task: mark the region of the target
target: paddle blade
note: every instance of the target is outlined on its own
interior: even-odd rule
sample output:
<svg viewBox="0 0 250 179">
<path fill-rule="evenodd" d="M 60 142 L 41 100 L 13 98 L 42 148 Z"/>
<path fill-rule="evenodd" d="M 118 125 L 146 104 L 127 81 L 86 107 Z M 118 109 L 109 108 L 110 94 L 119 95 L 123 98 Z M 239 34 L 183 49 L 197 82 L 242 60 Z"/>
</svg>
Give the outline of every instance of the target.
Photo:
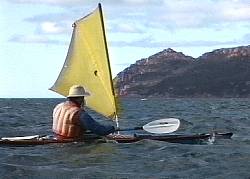
<svg viewBox="0 0 250 179">
<path fill-rule="evenodd" d="M 170 133 L 175 131 L 179 128 L 180 124 L 180 123 L 179 119 L 173 118 L 164 118 L 166 119 L 161 119 L 153 121 L 143 126 L 143 129 L 148 132 L 153 133 L 161 134 L 166 133 Z"/>
</svg>

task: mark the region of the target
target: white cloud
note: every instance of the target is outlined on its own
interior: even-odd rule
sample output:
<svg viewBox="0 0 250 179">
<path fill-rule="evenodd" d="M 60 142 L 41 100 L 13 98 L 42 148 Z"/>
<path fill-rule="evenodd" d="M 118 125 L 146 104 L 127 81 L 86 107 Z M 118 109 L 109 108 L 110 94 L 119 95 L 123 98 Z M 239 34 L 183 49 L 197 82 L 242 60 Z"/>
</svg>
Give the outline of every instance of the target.
<svg viewBox="0 0 250 179">
<path fill-rule="evenodd" d="M 179 0 L 174 3 L 168 0 L 164 0 L 164 7 L 158 9 L 158 14 L 161 14 L 157 18 L 160 19 L 157 21 L 156 16 L 152 16 L 154 19 L 154 24 L 159 23 L 160 20 L 164 22 L 165 27 L 180 28 L 178 27 L 185 28 L 208 27 L 212 28 L 219 25 L 227 23 L 234 23 L 237 21 L 245 21 L 245 23 L 250 23 L 249 18 L 250 20 L 250 4 L 248 0 L 248 2 L 242 1 L 228 1 L 224 0 L 218 1 L 206 0 L 202 1 L 194 0 Z"/>
<path fill-rule="evenodd" d="M 218 1 L 214 0 L 175 0 L 174 2 L 171 0 L 161 0 L 157 1 L 149 0 L 100 0 L 104 6 L 104 11 L 106 26 L 112 37 L 117 38 L 118 36 L 124 38 L 129 37 L 125 40 L 130 40 L 134 39 L 135 35 L 140 35 L 141 38 L 147 38 L 146 35 L 156 38 L 157 34 L 159 31 L 167 33 L 180 34 L 177 32 L 189 29 L 194 30 L 199 29 L 205 33 L 220 31 L 238 26 L 237 30 L 241 26 L 250 27 L 250 5 L 249 1 L 241 0 L 222 0 Z M 36 25 L 36 33 L 49 34 L 57 34 L 72 31 L 71 24 L 79 17 L 94 9 L 91 9 L 96 6 L 97 0 L 90 1 L 82 0 L 10 0 L 7 2 L 18 3 L 28 3 L 66 6 L 67 5 L 74 6 L 74 10 L 71 8 L 66 8 L 58 14 L 42 14 L 24 19 Z M 113 42 L 113 44 L 118 44 L 122 46 L 130 45 L 131 46 L 142 46 L 146 45 L 151 46 L 162 46 L 162 42 L 158 42 L 138 40 L 135 42 Z M 211 39 L 212 42 L 202 41 L 202 42 L 195 38 L 195 34 L 189 34 L 197 41 L 188 43 L 184 43 L 184 45 L 196 46 L 206 44 L 210 45 L 222 42 L 217 42 L 217 39 Z M 228 42 L 223 42 L 224 43 L 231 43 L 233 38 L 229 38 Z M 91 8 L 86 6 L 87 5 L 94 4 Z M 241 33 L 243 37 L 245 32 L 238 32 L 237 33 Z M 81 4 L 81 6 L 76 6 L 74 5 Z M 176 45 L 173 43 L 169 43 L 167 44 Z M 124 33 L 135 33 L 133 34 L 126 34 Z M 182 45 L 177 43 L 178 46 Z"/>
<path fill-rule="evenodd" d="M 41 30 L 42 28 L 43 32 L 48 33 L 58 33 L 62 32 L 62 28 L 57 26 L 57 24 L 52 22 L 43 22 L 41 25 Z"/>
<path fill-rule="evenodd" d="M 35 23 L 40 22 L 38 23 L 48 21 L 52 22 L 56 21 L 61 23 L 62 21 L 65 22 L 70 21 L 68 20 L 72 21 L 73 20 L 75 16 L 77 16 L 74 12 L 70 11 L 69 12 L 57 13 L 50 13 L 35 15 L 29 17 L 25 19 L 23 19 L 27 22 Z"/>
<path fill-rule="evenodd" d="M 139 25 L 142 26 L 146 25 L 148 27 L 165 29 L 192 28 L 200 28 L 202 27 L 217 28 L 228 22 L 245 21 L 245 23 L 250 23 L 250 5 L 249 1 L 241 0 L 222 0 L 218 1 L 210 0 L 175 0 L 173 3 L 173 0 L 118 0 L 94 0 L 90 1 L 82 0 L 8 0 L 8 2 L 17 3 L 42 4 L 73 7 L 75 7 L 74 11 L 70 11 L 71 15 L 64 13 L 59 14 L 65 18 L 74 16 L 78 18 L 80 14 L 79 10 L 85 8 L 90 9 L 95 7 L 99 1 L 103 3 L 105 14 L 107 13 L 108 17 L 114 21 L 117 21 L 116 25 L 112 24 L 114 30 L 121 30 L 121 32 L 130 32 L 139 30 Z M 53 17 L 59 20 L 61 19 L 54 13 L 51 18 L 49 15 L 44 14 L 44 16 L 37 16 L 36 19 L 42 18 L 46 20 L 45 18 L 52 20 Z M 131 22 L 133 20 L 137 26 L 132 29 L 126 22 Z M 125 21 L 126 25 L 119 25 Z M 78 13 L 77 17 L 75 13 L 75 8 Z M 70 12 L 68 8 L 66 12 Z"/>
<path fill-rule="evenodd" d="M 110 44 L 114 47 L 131 47 L 131 46 L 135 47 L 139 47 L 146 48 L 144 47 L 151 48 L 164 48 L 183 47 L 208 47 L 222 45 L 230 45 L 246 43 L 246 39 L 250 37 L 247 37 L 246 35 L 245 39 L 235 40 L 222 41 L 216 40 L 202 40 L 184 41 L 186 40 L 180 41 L 170 41 L 162 39 L 156 41 L 150 37 L 140 39 L 132 41 L 111 41 Z"/>
<path fill-rule="evenodd" d="M 140 0 L 93 0 L 89 1 L 83 0 L 6 0 L 7 2 L 25 4 L 43 4 L 61 6 L 68 6 L 87 5 L 91 5 L 101 3 L 107 5 L 116 5 L 121 6 L 119 5 L 126 6 L 135 6 L 154 5 L 162 3 L 162 0 Z"/>
<path fill-rule="evenodd" d="M 60 6 L 65 5 L 75 5 L 79 4 L 84 3 L 84 0 L 8 0 L 8 2 L 16 3 L 25 4 L 41 4 L 56 5 Z"/>
<path fill-rule="evenodd" d="M 67 34 L 72 31 L 72 26 L 73 22 L 77 19 L 75 14 L 64 13 L 60 13 L 56 14 L 57 13 L 53 14 L 49 14 L 35 15 L 31 17 L 24 19 L 24 21 L 30 23 L 34 25 L 32 26 L 36 26 L 36 33 L 41 34 L 58 34 L 67 33 Z"/>
<path fill-rule="evenodd" d="M 112 26 L 114 27 L 110 29 L 112 32 L 130 33 L 141 33 L 144 31 L 141 28 L 136 25 L 132 23 L 120 23 Z"/>
<path fill-rule="evenodd" d="M 123 0 L 119 2 L 123 2 L 124 4 L 131 5 L 140 5 L 138 6 L 145 5 L 156 5 L 161 4 L 164 2 L 161 0 Z"/>
<path fill-rule="evenodd" d="M 229 7 L 222 10 L 222 14 L 226 21 L 227 20 L 240 20 L 238 21 L 250 20 L 250 3 L 248 7 L 246 7 L 242 5 L 237 7 Z"/>
<path fill-rule="evenodd" d="M 30 43 L 34 44 L 32 43 L 39 44 L 55 44 L 59 45 L 57 44 L 65 45 L 66 43 L 67 42 L 63 42 L 58 40 L 52 40 L 44 36 L 30 35 L 16 35 L 9 39 L 10 42 L 21 43 Z"/>
</svg>

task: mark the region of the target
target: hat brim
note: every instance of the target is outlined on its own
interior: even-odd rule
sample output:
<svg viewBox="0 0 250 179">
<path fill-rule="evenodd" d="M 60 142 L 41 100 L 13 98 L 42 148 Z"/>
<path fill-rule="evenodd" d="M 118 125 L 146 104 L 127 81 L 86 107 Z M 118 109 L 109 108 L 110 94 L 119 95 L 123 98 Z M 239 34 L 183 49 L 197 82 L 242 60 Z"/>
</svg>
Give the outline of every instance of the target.
<svg viewBox="0 0 250 179">
<path fill-rule="evenodd" d="M 84 94 L 78 95 L 69 95 L 66 97 L 81 97 L 90 96 L 90 93 L 86 92 Z"/>
</svg>

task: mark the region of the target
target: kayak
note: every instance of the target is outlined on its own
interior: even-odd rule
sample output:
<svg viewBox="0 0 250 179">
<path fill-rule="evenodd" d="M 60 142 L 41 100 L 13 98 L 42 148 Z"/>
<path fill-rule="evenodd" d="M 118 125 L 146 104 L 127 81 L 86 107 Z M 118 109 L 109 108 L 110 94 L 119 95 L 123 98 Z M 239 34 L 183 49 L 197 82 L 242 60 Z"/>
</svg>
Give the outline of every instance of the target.
<svg viewBox="0 0 250 179">
<path fill-rule="evenodd" d="M 229 139 L 232 137 L 233 133 L 229 132 L 227 133 L 213 133 L 209 134 L 209 133 L 198 134 L 186 135 L 182 134 L 160 135 L 144 135 L 140 134 L 128 135 L 114 134 L 103 137 L 92 134 L 88 134 L 83 138 L 77 140 L 73 139 L 59 139 L 52 135 L 39 135 L 19 137 L 2 137 L 0 140 L 0 146 L 24 146 L 41 145 L 57 143 L 59 144 L 62 143 L 72 143 L 83 142 L 87 143 L 94 142 L 110 142 L 110 141 L 118 143 L 132 143 L 137 142 L 143 140 L 148 140 L 161 141 L 173 143 L 181 143 L 186 144 L 201 143 L 202 141 L 220 139 Z"/>
<path fill-rule="evenodd" d="M 119 143 L 129 143 L 136 142 L 142 140 L 152 140 L 168 142 L 173 143 L 185 143 L 189 144 L 194 143 L 199 143 L 206 140 L 225 139 L 229 139 L 232 137 L 233 133 L 229 132 L 227 133 L 214 133 L 210 134 L 206 133 L 201 134 L 183 135 L 178 134 L 166 135 L 136 135 L 132 136 L 114 135 L 110 136 L 110 140 L 114 140 L 118 142 Z M 109 138 L 109 136 L 106 137 Z"/>
</svg>

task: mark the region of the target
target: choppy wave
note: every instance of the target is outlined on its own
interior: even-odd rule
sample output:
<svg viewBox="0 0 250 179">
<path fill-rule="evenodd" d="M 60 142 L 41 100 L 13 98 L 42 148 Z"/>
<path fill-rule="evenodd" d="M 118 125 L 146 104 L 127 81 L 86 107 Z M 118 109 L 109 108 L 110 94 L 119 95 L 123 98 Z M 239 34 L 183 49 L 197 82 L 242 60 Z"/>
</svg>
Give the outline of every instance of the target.
<svg viewBox="0 0 250 179">
<path fill-rule="evenodd" d="M 54 144 L 41 146 L 27 147 L 0 147 L 0 173 L 2 178 L 249 178 L 250 174 L 249 170 L 250 166 L 250 104 L 249 99 L 149 99 L 143 101 L 139 99 L 122 99 L 123 114 L 121 115 L 120 125 L 123 127 L 131 127 L 143 125 L 153 120 L 162 118 L 171 117 L 179 118 L 182 124 L 178 133 L 190 134 L 193 133 L 202 133 L 215 131 L 226 132 L 233 132 L 235 136 L 230 140 L 218 140 L 206 145 L 201 145 L 175 144 L 157 141 L 152 141 L 146 140 L 131 144 L 104 143 L 86 144 L 82 143 L 64 144 Z M 40 134 L 51 134 L 52 113 L 53 107 L 63 99 L 0 99 L 0 136 L 16 136 Z M 90 113 L 98 120 L 109 123 L 91 111 Z"/>
</svg>

